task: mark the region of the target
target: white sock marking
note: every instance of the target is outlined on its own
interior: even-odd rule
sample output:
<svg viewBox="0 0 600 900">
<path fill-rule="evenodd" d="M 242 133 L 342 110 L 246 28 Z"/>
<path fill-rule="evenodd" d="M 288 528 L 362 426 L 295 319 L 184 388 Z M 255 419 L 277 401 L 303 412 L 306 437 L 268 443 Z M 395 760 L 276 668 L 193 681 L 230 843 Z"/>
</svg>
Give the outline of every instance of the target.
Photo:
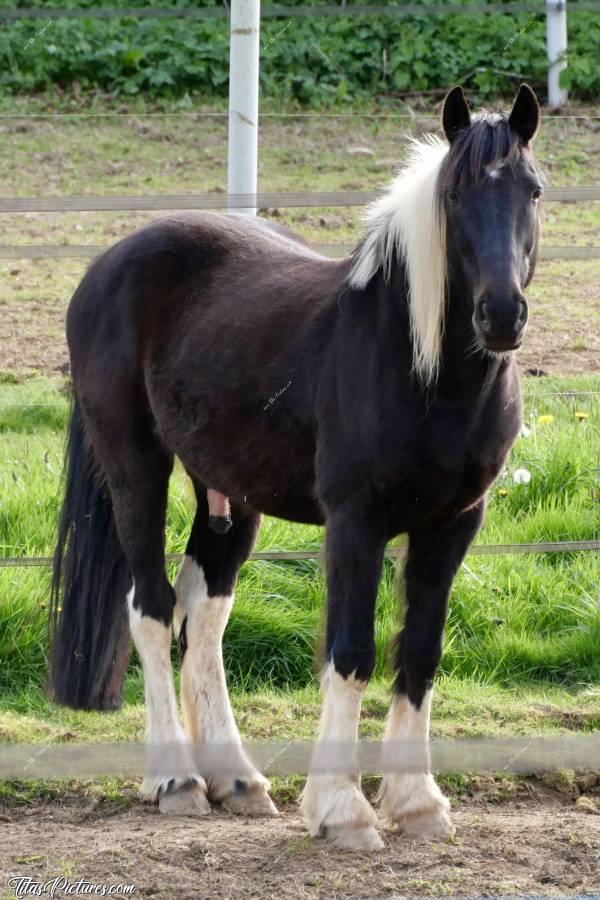
<svg viewBox="0 0 600 900">
<path fill-rule="evenodd" d="M 134 585 L 127 595 L 130 629 L 143 667 L 147 722 L 147 739 L 150 746 L 155 745 L 180 743 L 187 744 L 187 737 L 179 718 L 170 656 L 171 636 L 171 629 L 159 621 L 149 616 L 144 616 L 133 605 Z M 146 778 L 142 786 L 142 794 L 146 799 L 155 800 L 161 789 L 167 788 L 170 778 L 166 774 L 164 777 Z M 190 756 L 189 761 L 189 778 L 195 777 L 195 768 Z M 187 777 L 179 777 L 174 780 L 173 786 L 178 786 L 186 781 Z"/>
<path fill-rule="evenodd" d="M 449 809 L 449 804 L 437 785 L 430 771 L 414 773 L 402 773 L 386 776 L 382 784 L 380 794 L 383 815 L 396 820 L 403 816 Z M 384 741 L 399 742 L 405 740 L 415 741 L 422 739 L 428 743 L 429 737 L 432 690 L 426 692 L 419 710 L 415 707 L 405 695 L 396 697 L 391 706 Z M 426 763 L 429 767 L 429 754 L 427 749 Z"/>
<path fill-rule="evenodd" d="M 340 827 L 354 829 L 372 826 L 375 822 L 375 814 L 360 790 L 360 776 L 334 775 L 309 775 L 302 797 L 302 810 L 310 833 L 314 836 L 321 834 L 324 829 Z M 355 751 L 351 748 L 357 741 L 361 705 L 366 683 L 358 680 L 353 674 L 346 679 L 337 672 L 331 661 L 327 666 L 322 677 L 322 688 L 325 693 L 319 731 L 318 744 L 315 756 L 319 754 L 318 746 L 330 743 L 343 744 L 351 762 L 356 762 Z"/>
<path fill-rule="evenodd" d="M 181 670 L 181 691 L 186 727 L 192 741 L 216 744 L 241 745 L 241 740 L 230 704 L 222 655 L 222 638 L 233 604 L 233 596 L 216 595 L 209 597 L 204 572 L 191 557 L 186 555 L 175 584 L 177 599 L 175 612 L 176 626 L 179 633 L 184 620 L 187 647 Z M 240 776 L 254 783 L 268 784 L 266 780 L 255 769 L 240 748 Z M 213 796 L 231 788 L 231 779 L 209 779 Z"/>
</svg>

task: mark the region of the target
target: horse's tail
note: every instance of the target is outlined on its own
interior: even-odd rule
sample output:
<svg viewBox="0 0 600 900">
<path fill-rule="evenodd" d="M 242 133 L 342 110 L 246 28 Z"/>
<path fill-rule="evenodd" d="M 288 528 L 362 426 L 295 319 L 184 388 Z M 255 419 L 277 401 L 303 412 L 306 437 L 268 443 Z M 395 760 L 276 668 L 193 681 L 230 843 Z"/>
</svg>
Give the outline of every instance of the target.
<svg viewBox="0 0 600 900">
<path fill-rule="evenodd" d="M 65 493 L 59 524 L 57 545 L 54 558 L 50 608 L 50 625 L 52 640 L 49 689 L 56 702 L 76 708 L 105 710 L 118 708 L 121 703 L 121 692 L 130 652 L 130 639 L 125 598 L 131 583 L 131 577 L 117 534 L 111 500 L 86 435 L 79 403 L 75 395 L 70 419 L 65 459 Z"/>
</svg>

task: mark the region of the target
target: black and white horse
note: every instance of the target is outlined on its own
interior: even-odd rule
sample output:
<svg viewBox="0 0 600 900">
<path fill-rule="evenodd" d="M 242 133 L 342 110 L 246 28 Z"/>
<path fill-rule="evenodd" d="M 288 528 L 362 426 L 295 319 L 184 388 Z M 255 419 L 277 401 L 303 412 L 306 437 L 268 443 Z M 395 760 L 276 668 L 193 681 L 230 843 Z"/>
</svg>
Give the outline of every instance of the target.
<svg viewBox="0 0 600 900">
<path fill-rule="evenodd" d="M 243 814 L 275 814 L 266 781 L 245 757 L 228 698 L 221 646 L 240 567 L 251 552 L 263 513 L 302 523 L 323 523 L 326 528 L 328 612 L 320 742 L 355 742 L 363 693 L 374 667 L 374 602 L 387 540 L 407 532 L 406 613 L 397 647 L 395 692 L 384 738 L 389 741 L 428 737 L 433 676 L 439 663 L 447 604 L 453 578 L 482 521 L 486 491 L 499 472 L 521 425 L 520 391 L 513 351 L 520 346 L 527 319 L 526 289 L 535 270 L 542 185 L 529 147 L 540 122 L 538 104 L 532 90 L 523 84 L 509 116 L 481 114 L 471 118 L 461 88 L 451 90 L 442 109 L 445 137 L 414 142 L 406 165 L 385 194 L 367 211 L 365 236 L 349 259 L 331 260 L 314 252 L 292 234 L 258 219 L 212 214 L 166 218 L 122 240 L 93 263 L 72 299 L 66 321 L 75 396 L 69 436 L 67 483 L 54 574 L 54 644 L 50 679 L 57 701 L 84 708 L 118 707 L 131 634 L 143 666 L 150 742 L 239 746 L 240 775 L 203 778 L 191 759 L 186 777 L 144 779 L 141 795 L 172 812 L 208 812 L 210 799 Z M 343 847 L 379 848 L 375 812 L 350 774 L 309 776 L 301 804 L 308 829 Z M 429 772 L 387 775 L 380 790 L 381 817 L 413 832 L 450 832 L 449 805 Z M 182 568 L 173 589 L 165 573 L 164 536 L 168 482 L 177 455 L 196 488 L 197 508 Z M 232 527 L 217 535 L 208 525 L 207 486 L 230 498 Z M 173 620 L 181 649 L 181 697 L 186 728 L 180 721 L 170 659 Z"/>
</svg>

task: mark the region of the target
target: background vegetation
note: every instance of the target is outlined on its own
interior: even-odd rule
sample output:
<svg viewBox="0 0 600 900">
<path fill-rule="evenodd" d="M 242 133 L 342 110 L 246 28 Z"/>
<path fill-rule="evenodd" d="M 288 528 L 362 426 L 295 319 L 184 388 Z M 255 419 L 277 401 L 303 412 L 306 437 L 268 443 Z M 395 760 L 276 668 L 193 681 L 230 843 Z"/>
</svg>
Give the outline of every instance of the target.
<svg viewBox="0 0 600 900">
<path fill-rule="evenodd" d="M 262 20 L 261 33 L 261 87 L 263 100 L 278 102 L 285 100 L 315 106 L 349 103 L 402 92 L 443 90 L 460 81 L 480 100 L 513 92 L 514 85 L 525 78 L 544 95 L 547 69 L 544 6 L 540 2 L 540 13 L 474 15 L 469 11 L 448 15 L 426 15 L 429 0 L 421 0 L 425 14 L 411 17 L 376 16 L 279 18 Z M 228 19 L 139 19 L 123 17 L 99 20 L 19 20 L 4 24 L 0 34 L 0 92 L 38 92 L 53 87 L 77 91 L 95 89 L 126 97 L 144 92 L 147 96 L 190 99 L 193 95 L 207 101 L 228 95 Z M 564 77 L 574 99 L 594 100 L 600 92 L 600 27 L 598 13 L 579 11 L 574 1 L 569 3 L 569 67 Z M 52 7 L 166 5 L 156 0 L 149 4 L 131 0 L 55 0 Z M 453 5 L 466 10 L 472 3 L 455 0 Z M 195 6 L 194 0 L 180 0 L 175 6 Z M 203 6 L 222 6 L 217 0 L 206 0 Z M 9 0 L 4 5 L 20 7 L 20 0 Z M 360 0 L 364 4 L 381 5 L 380 0 Z M 288 5 L 303 5 L 305 0 L 288 0 Z"/>
</svg>

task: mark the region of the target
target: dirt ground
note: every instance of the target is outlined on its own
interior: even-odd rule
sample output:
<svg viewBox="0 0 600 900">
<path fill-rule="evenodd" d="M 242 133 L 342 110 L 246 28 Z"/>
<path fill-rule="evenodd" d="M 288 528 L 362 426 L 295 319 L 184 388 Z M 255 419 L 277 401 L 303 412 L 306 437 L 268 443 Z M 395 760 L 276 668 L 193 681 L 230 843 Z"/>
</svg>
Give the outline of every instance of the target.
<svg viewBox="0 0 600 900">
<path fill-rule="evenodd" d="M 600 816 L 596 805 L 576 805 L 557 794 L 530 784 L 523 787 L 522 796 L 493 804 L 489 798 L 462 800 L 455 812 L 456 837 L 442 841 L 413 840 L 396 833 L 384 832 L 385 850 L 374 854 L 333 850 L 322 841 L 308 839 L 296 808 L 290 807 L 277 819 L 239 819 L 217 810 L 208 818 L 167 819 L 153 810 L 136 805 L 123 812 L 86 805 L 36 804 L 0 811 L 0 872 L 2 887 L 6 891 L 10 877 L 28 875 L 43 882 L 59 874 L 74 881 L 81 876 L 97 884 L 135 883 L 135 895 L 145 897 L 212 898 L 328 898 L 527 894 L 548 895 L 585 893 L 600 898 Z"/>
<path fill-rule="evenodd" d="M 149 195 L 223 191 L 226 183 L 226 119 L 163 118 L 149 107 L 122 116 L 107 99 L 106 116 L 30 118 L 41 107 L 36 99 L 22 100 L 11 111 L 21 110 L 26 118 L 2 120 L 0 127 L 0 175 L 5 196 Z M 380 119 L 336 116 L 321 118 L 266 118 L 261 122 L 259 186 L 264 191 L 343 191 L 376 189 L 389 182 L 402 158 L 405 131 L 419 135 L 434 128 L 436 119 Z M 518 358 L 522 371 L 539 370 L 553 376 L 600 373 L 600 260 L 542 259 L 527 295 L 530 301 L 530 326 Z M 0 245 L 0 370 L 23 376 L 33 372 L 54 375 L 69 363 L 63 325 L 68 301 L 84 272 L 89 260 L 3 258 Z M 147 212 L 29 212 L 4 216 L 2 245 L 61 246 L 73 245 L 106 246 L 160 215 Z M 579 118 L 545 118 L 536 151 L 551 184 L 597 184 L 600 177 L 600 130 L 597 107 L 579 110 Z M 260 212 L 291 228 L 315 246 L 354 246 L 362 233 L 361 208 L 273 208 Z M 599 226 L 598 203 L 545 203 L 542 246 L 594 246 Z M 419 115 L 437 115 L 440 111 L 426 103 Z"/>
</svg>

